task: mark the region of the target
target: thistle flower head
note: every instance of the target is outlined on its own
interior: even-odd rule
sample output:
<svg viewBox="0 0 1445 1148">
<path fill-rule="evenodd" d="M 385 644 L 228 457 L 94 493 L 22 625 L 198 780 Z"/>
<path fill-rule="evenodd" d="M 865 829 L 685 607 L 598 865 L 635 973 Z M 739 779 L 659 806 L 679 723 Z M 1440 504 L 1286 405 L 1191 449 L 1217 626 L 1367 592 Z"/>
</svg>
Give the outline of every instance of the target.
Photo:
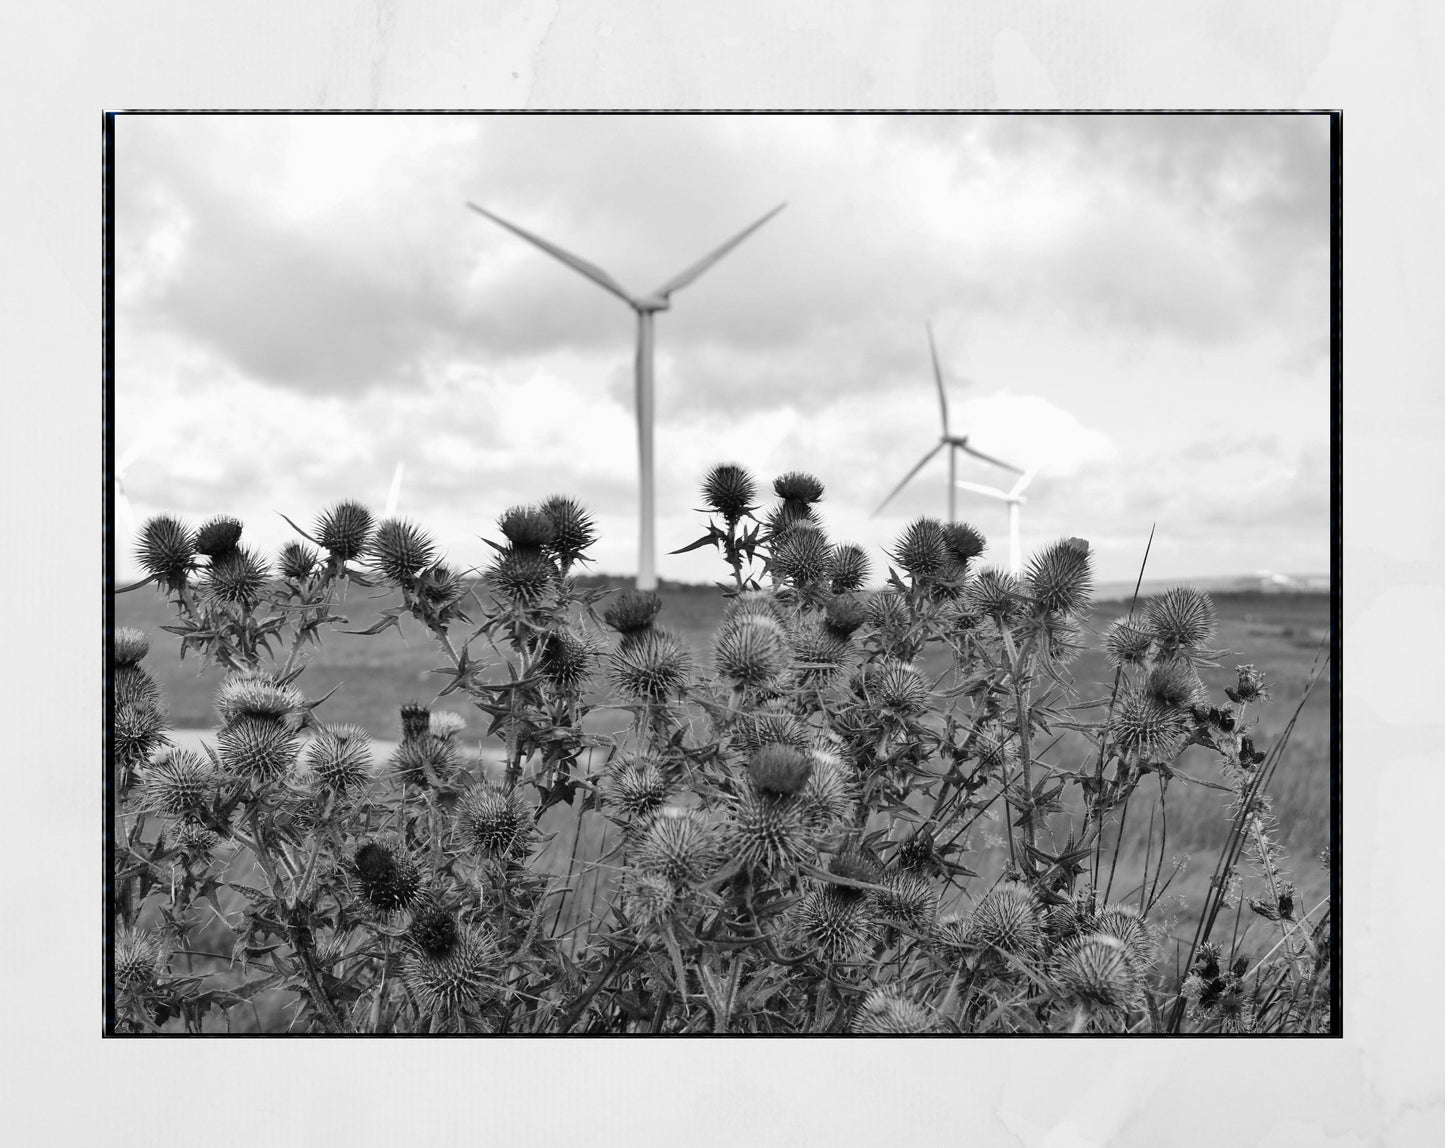
<svg viewBox="0 0 1445 1148">
<path fill-rule="evenodd" d="M 1018 755 L 1017 743 L 1014 732 L 995 722 L 989 722 L 980 728 L 974 742 L 974 749 L 978 756 L 980 774 L 1002 776 L 1007 774 Z"/>
<path fill-rule="evenodd" d="M 498 555 L 487 576 L 494 589 L 504 598 L 515 606 L 533 607 L 557 587 L 559 574 L 555 563 L 540 550 L 520 550 L 512 549 Z"/>
<path fill-rule="evenodd" d="M 170 743 L 163 732 L 169 727 L 165 715 L 153 705 L 130 703 L 117 706 L 114 715 L 112 734 L 116 762 L 120 769 L 119 781 L 123 790 L 128 784 L 132 773 L 149 761 L 152 754 Z"/>
<path fill-rule="evenodd" d="M 907 630 L 912 623 L 911 612 L 906 598 L 895 590 L 885 589 L 872 594 L 867 601 L 869 621 L 880 634 L 900 633 Z"/>
<path fill-rule="evenodd" d="M 793 635 L 793 652 L 800 680 L 811 685 L 820 685 L 826 682 L 844 666 L 849 658 L 850 650 L 847 638 L 839 635 L 825 625 L 806 624 Z"/>
<path fill-rule="evenodd" d="M 243 524 L 236 518 L 229 516 L 217 516 L 209 520 L 198 529 L 195 535 L 193 544 L 196 552 L 214 560 L 229 554 L 236 549 L 243 531 Z"/>
<path fill-rule="evenodd" d="M 614 805 L 628 818 L 637 821 L 648 818 L 664 805 L 669 793 L 669 785 L 655 761 L 648 759 L 630 761 L 612 776 L 609 795 Z"/>
<path fill-rule="evenodd" d="M 1034 893 L 1027 885 L 1017 882 L 1001 882 L 981 899 L 970 919 L 968 932 L 971 940 L 1017 956 L 1032 957 L 1042 952 L 1045 937 L 1041 908 Z"/>
<path fill-rule="evenodd" d="M 773 569 L 781 576 L 801 587 L 813 586 L 828 582 L 832 575 L 832 551 L 822 531 L 809 524 L 799 524 L 779 540 L 773 551 L 772 560 Z"/>
<path fill-rule="evenodd" d="M 290 772 L 297 760 L 298 744 L 295 734 L 286 726 L 271 720 L 242 716 L 224 727 L 217 736 L 219 758 L 228 775 L 250 778 L 259 781 L 272 781 Z"/>
<path fill-rule="evenodd" d="M 630 643 L 625 643 L 611 655 L 610 668 L 611 681 L 621 694 L 634 700 L 660 702 L 682 694 L 687 686 L 692 664 L 691 656 L 683 649 L 674 636 L 664 630 L 653 629 L 638 636 Z"/>
<path fill-rule="evenodd" d="M 679 908 L 684 899 L 672 881 L 662 874 L 650 872 L 627 872 L 622 881 L 621 900 L 623 912 L 634 925 L 641 929 L 649 929 L 663 922 Z"/>
<path fill-rule="evenodd" d="M 116 667 L 111 679 L 112 695 L 116 706 L 135 705 L 158 709 L 162 701 L 159 687 L 149 673 L 141 665 L 131 664 Z"/>
<path fill-rule="evenodd" d="M 933 577 L 941 572 L 949 559 L 943 525 L 939 520 L 920 516 L 908 525 L 898 540 L 891 554 L 895 561 L 914 579 Z"/>
<path fill-rule="evenodd" d="M 603 610 L 603 619 L 608 626 L 624 636 L 634 636 L 651 630 L 662 603 L 658 595 L 650 591 L 624 590 Z"/>
<path fill-rule="evenodd" d="M 315 529 L 316 538 L 333 560 L 345 561 L 358 559 L 367 550 L 373 525 L 373 519 L 370 511 L 360 503 L 348 500 L 339 503 L 325 511 L 319 520 Z"/>
<path fill-rule="evenodd" d="M 270 570 L 267 561 L 254 551 L 244 547 L 237 547 L 212 560 L 205 585 L 206 592 L 213 600 L 249 607 L 257 601 L 270 576 Z"/>
<path fill-rule="evenodd" d="M 1110 1016 L 1126 1011 L 1140 1001 L 1141 985 L 1136 967 L 1129 958 L 1126 945 L 1115 936 L 1094 932 L 1066 947 L 1058 966 L 1055 981 L 1063 997 L 1081 1006 L 1090 1014 Z"/>
<path fill-rule="evenodd" d="M 551 516 L 539 508 L 527 506 L 514 506 L 505 511 L 498 520 L 499 529 L 517 551 L 536 551 L 552 543 L 556 535 L 556 526 Z"/>
<path fill-rule="evenodd" d="M 293 686 L 280 684 L 268 675 L 253 673 L 239 673 L 227 677 L 218 688 L 215 698 L 216 711 L 224 726 L 245 718 L 284 724 L 304 706 L 304 696 Z"/>
<path fill-rule="evenodd" d="M 937 916 L 938 898 L 930 883 L 919 874 L 905 871 L 886 875 L 883 881 L 884 889 L 876 895 L 875 903 L 879 915 L 886 920 L 901 924 L 916 931 L 927 931 Z"/>
<path fill-rule="evenodd" d="M 1195 587 L 1175 587 L 1148 601 L 1145 610 L 1146 620 L 1161 648 L 1166 653 L 1193 650 L 1209 640 L 1215 631 L 1216 613 L 1212 598 Z"/>
<path fill-rule="evenodd" d="M 860 546 L 850 543 L 834 546 L 831 556 L 831 588 L 835 594 L 845 594 L 855 592 L 862 589 L 870 573 L 870 561 L 865 550 Z"/>
<path fill-rule="evenodd" d="M 430 713 L 428 728 L 430 735 L 444 741 L 451 741 L 466 728 L 466 720 L 461 714 L 448 710 L 441 710 Z"/>
<path fill-rule="evenodd" d="M 1116 668 L 1143 666 L 1147 660 L 1153 641 L 1152 631 L 1128 618 L 1119 618 L 1110 624 L 1104 634 L 1104 651 L 1110 665 Z"/>
<path fill-rule="evenodd" d="M 114 632 L 112 643 L 112 659 L 116 667 L 135 666 L 145 658 L 149 651 L 149 639 L 143 631 L 130 627 L 121 627 Z"/>
<path fill-rule="evenodd" d="M 431 625 L 443 625 L 460 615 L 460 603 L 470 589 L 464 576 L 443 562 L 438 562 L 424 570 L 418 575 L 413 586 L 414 595 L 423 618 Z"/>
<path fill-rule="evenodd" d="M 1144 683 L 1144 689 L 1150 697 L 1160 705 L 1168 709 L 1183 710 L 1203 699 L 1206 692 L 1204 685 L 1191 665 L 1183 661 L 1174 660 L 1161 663 L 1151 669 Z"/>
<path fill-rule="evenodd" d="M 747 866 L 758 867 L 771 873 L 795 867 L 813 856 L 812 833 L 804 820 L 802 801 L 795 797 L 779 797 L 750 786 L 744 788 L 733 803 L 728 830 L 728 852 Z"/>
<path fill-rule="evenodd" d="M 579 692 L 587 683 L 597 656 L 596 650 L 586 637 L 570 630 L 549 631 L 542 643 L 537 665 L 539 673 L 560 692 L 571 695 Z"/>
<path fill-rule="evenodd" d="M 174 846 L 194 862 L 203 861 L 210 857 L 220 842 L 219 835 L 205 826 L 192 821 L 182 821 L 174 828 L 171 839 Z"/>
<path fill-rule="evenodd" d="M 788 472 L 775 479 L 773 485 L 775 494 L 786 501 L 813 504 L 823 499 L 824 489 L 822 483 L 813 475 L 802 472 Z"/>
<path fill-rule="evenodd" d="M 303 764 L 325 790 L 341 794 L 350 793 L 365 787 L 372 779 L 371 739 L 367 732 L 357 726 L 345 724 L 325 727 L 306 747 Z"/>
<path fill-rule="evenodd" d="M 301 580 L 311 576 L 319 563 L 319 556 L 313 548 L 294 541 L 289 541 L 281 549 L 278 556 L 278 564 L 283 577 L 292 580 Z"/>
<path fill-rule="evenodd" d="M 590 515 L 574 500 L 561 495 L 552 495 L 541 504 L 540 510 L 551 522 L 553 533 L 549 543 L 550 549 L 559 558 L 569 563 L 584 558 L 584 553 L 597 539 L 596 527 Z"/>
<path fill-rule="evenodd" d="M 821 524 L 811 506 L 804 502 L 789 500 L 780 504 L 768 513 L 765 520 L 766 535 L 774 550 L 785 540 L 789 533 L 800 527 L 809 527 L 820 528 Z"/>
<path fill-rule="evenodd" d="M 502 959 L 494 938 L 489 934 L 461 928 L 448 910 L 433 906 L 417 912 L 410 933 L 414 947 L 407 953 L 403 963 L 403 978 L 424 1014 L 447 1014 L 464 1005 L 479 1003 L 492 994 L 502 967 Z"/>
<path fill-rule="evenodd" d="M 438 738 L 427 732 L 399 744 L 389 760 L 389 766 L 393 774 L 402 784 L 418 786 L 424 789 L 446 783 L 456 771 L 459 757 L 459 748 L 454 740 Z"/>
<path fill-rule="evenodd" d="M 424 739 L 430 732 L 431 711 L 429 707 L 418 700 L 413 699 L 401 705 L 399 710 L 403 742 L 411 742 Z"/>
<path fill-rule="evenodd" d="M 882 866 L 865 854 L 855 851 L 846 851 L 833 856 L 828 865 L 828 872 L 836 877 L 868 884 L 877 884 L 882 878 Z M 869 891 L 837 883 L 833 888 L 834 893 L 841 899 L 858 899 L 870 896 Z"/>
<path fill-rule="evenodd" d="M 156 756 L 144 769 L 141 775 L 142 788 L 139 803 L 141 809 L 161 816 L 178 819 L 190 818 L 205 811 L 216 791 L 218 779 L 210 760 L 188 749 L 170 748 Z"/>
<path fill-rule="evenodd" d="M 869 618 L 869 608 L 866 600 L 854 593 L 842 593 L 830 600 L 825 609 L 825 623 L 830 633 L 845 641 Z"/>
<path fill-rule="evenodd" d="M 806 949 L 830 961 L 852 963 L 863 959 L 871 946 L 876 930 L 876 923 L 866 898 L 849 895 L 850 891 L 831 885 L 815 885 L 803 897 L 795 911 L 795 923 L 799 937 Z"/>
<path fill-rule="evenodd" d="M 702 494 L 706 505 L 729 521 L 736 522 L 753 508 L 756 491 L 754 479 L 743 467 L 735 464 L 720 464 L 711 469 L 702 483 Z"/>
<path fill-rule="evenodd" d="M 117 932 L 113 947 L 115 988 L 119 994 L 147 992 L 154 987 L 168 965 L 168 955 L 163 937 L 153 931 L 124 928 Z"/>
<path fill-rule="evenodd" d="M 1070 538 L 1049 545 L 1030 559 L 1026 574 L 1027 586 L 1037 610 L 1044 613 L 1059 613 L 1079 610 L 1087 604 L 1092 592 L 1093 576 L 1089 544 L 1084 539 Z"/>
<path fill-rule="evenodd" d="M 718 673 L 736 687 L 759 688 L 770 684 L 787 668 L 788 658 L 781 626 L 770 617 L 751 615 L 725 623 L 719 628 L 714 658 Z"/>
<path fill-rule="evenodd" d="M 904 996 L 900 990 L 891 985 L 873 989 L 864 999 L 853 1022 L 852 1031 L 856 1034 L 914 1034 L 931 1032 L 935 1028 L 932 1014 L 925 1006 Z"/>
<path fill-rule="evenodd" d="M 138 562 L 147 573 L 160 579 L 163 584 L 173 588 L 183 585 L 196 553 L 193 535 L 176 519 L 166 514 L 148 519 L 142 526 L 136 554 Z"/>
<path fill-rule="evenodd" d="M 432 564 L 435 557 L 435 548 L 429 537 L 416 524 L 400 519 L 386 519 L 378 525 L 369 545 L 368 554 L 372 564 L 389 582 L 409 587 L 421 570 Z"/>
<path fill-rule="evenodd" d="M 942 526 L 944 543 L 949 558 L 962 567 L 966 567 L 967 562 L 983 553 L 985 546 L 985 539 L 983 534 L 970 524 L 959 522 L 952 522 Z"/>
<path fill-rule="evenodd" d="M 1094 932 L 1117 939 L 1124 947 L 1125 955 L 1136 972 L 1141 975 L 1154 964 L 1157 954 L 1157 948 L 1153 934 L 1140 912 L 1132 906 L 1122 903 L 1118 903 L 1105 908 L 1092 923 Z"/>
<path fill-rule="evenodd" d="M 641 870 L 663 876 L 676 886 L 685 888 L 699 884 L 711 874 L 719 859 L 716 841 L 705 817 L 698 811 L 677 806 L 666 806 L 659 810 L 648 826 L 635 856 L 636 863 Z"/>
<path fill-rule="evenodd" d="M 504 860 L 518 860 L 526 854 L 530 846 L 535 824 L 530 809 L 517 793 L 505 791 L 488 783 L 483 783 L 468 791 L 459 806 L 458 817 L 462 829 L 476 850 L 484 856 Z"/>
<path fill-rule="evenodd" d="M 812 768 L 812 762 L 806 754 L 791 746 L 776 744 L 763 745 L 749 760 L 748 771 L 750 779 L 759 793 L 777 796 L 788 796 L 799 793 L 805 787 Z"/>
<path fill-rule="evenodd" d="M 912 664 L 885 657 L 868 669 L 865 681 L 866 693 L 880 705 L 901 715 L 917 714 L 926 707 L 929 696 L 928 684 L 920 671 Z"/>
<path fill-rule="evenodd" d="M 855 786 L 841 759 L 832 752 L 815 747 L 809 750 L 812 766 L 799 797 L 805 822 L 810 827 L 825 831 L 842 821 L 851 820 L 856 808 Z"/>
<path fill-rule="evenodd" d="M 384 912 L 392 912 L 410 907 L 416 900 L 421 887 L 420 873 L 416 864 L 398 840 L 389 837 L 364 842 L 352 856 L 352 875 L 358 892 L 371 906 Z"/>
<path fill-rule="evenodd" d="M 1023 587 L 1018 578 L 1010 573 L 992 568 L 982 569 L 964 590 L 963 601 L 977 614 L 1005 623 L 1022 616 L 1026 609 L 1026 601 Z"/>
<path fill-rule="evenodd" d="M 1171 761 L 1182 748 L 1185 735 L 1183 712 L 1163 705 L 1145 689 L 1135 689 L 1126 694 L 1116 718 L 1115 730 L 1117 746 L 1122 753 L 1137 755 L 1143 762 Z"/>
<path fill-rule="evenodd" d="M 1226 687 L 1225 692 L 1231 701 L 1241 705 L 1253 702 L 1262 702 L 1270 700 L 1270 690 L 1265 684 L 1265 675 L 1252 665 L 1236 666 L 1237 682 L 1233 688 Z"/>
</svg>

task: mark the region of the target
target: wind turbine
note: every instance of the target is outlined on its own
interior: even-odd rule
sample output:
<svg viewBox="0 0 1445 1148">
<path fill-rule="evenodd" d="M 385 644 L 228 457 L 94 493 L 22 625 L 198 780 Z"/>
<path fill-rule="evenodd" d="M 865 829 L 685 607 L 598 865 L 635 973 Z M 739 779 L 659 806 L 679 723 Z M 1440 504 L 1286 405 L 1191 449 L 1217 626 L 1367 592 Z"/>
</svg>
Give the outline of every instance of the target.
<svg viewBox="0 0 1445 1148">
<path fill-rule="evenodd" d="M 926 324 L 934 374 L 939 397 L 941 416 L 941 435 L 935 446 L 925 454 L 875 510 L 873 516 L 877 515 L 936 454 L 946 446 L 950 448 L 949 457 L 948 517 L 950 522 L 956 521 L 956 495 L 955 488 L 958 451 L 962 451 L 1017 474 L 1024 474 L 1020 469 L 983 453 L 970 446 L 968 436 L 955 436 L 950 433 L 948 408 L 941 369 L 930 324 Z"/>
<path fill-rule="evenodd" d="M 713 251 L 675 276 L 647 295 L 632 295 L 602 269 L 527 231 L 470 201 L 467 206 L 559 260 L 627 303 L 637 313 L 636 394 L 640 488 L 638 590 L 655 590 L 654 528 L 653 401 L 654 313 L 670 308 L 670 295 L 691 283 L 787 205 L 782 203 Z"/>
<path fill-rule="evenodd" d="M 388 494 L 383 514 L 383 519 L 390 519 L 395 517 L 398 509 L 400 491 L 405 464 L 399 460 L 395 468 Z"/>
<path fill-rule="evenodd" d="M 123 519 L 126 533 L 133 538 L 136 533 L 138 525 L 134 510 L 127 493 L 124 480 L 127 471 L 144 453 L 149 445 L 149 437 L 144 437 L 132 445 L 126 453 L 116 462 L 113 476 L 116 496 L 115 501 Z"/>
<path fill-rule="evenodd" d="M 957 480 L 955 486 L 1001 500 L 1008 504 L 1009 528 L 1009 570 L 1017 576 L 1022 570 L 1020 539 L 1020 506 L 1028 500 L 1021 494 L 1038 472 L 1038 467 L 1022 473 L 1022 477 L 1007 491 L 964 480 Z"/>
</svg>

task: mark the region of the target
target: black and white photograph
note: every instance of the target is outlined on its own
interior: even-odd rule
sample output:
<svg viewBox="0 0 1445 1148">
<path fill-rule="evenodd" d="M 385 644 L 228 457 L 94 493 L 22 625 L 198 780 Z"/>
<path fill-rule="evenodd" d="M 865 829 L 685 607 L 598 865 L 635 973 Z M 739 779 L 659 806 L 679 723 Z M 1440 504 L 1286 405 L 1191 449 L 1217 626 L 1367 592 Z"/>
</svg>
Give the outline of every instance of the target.
<svg viewBox="0 0 1445 1148">
<path fill-rule="evenodd" d="M 109 118 L 109 540 L 107 1033 L 140 1035 L 1338 1036 L 1335 549 L 1331 539 L 1337 116 L 1280 112 L 1089 114 L 121 114 Z"/>
</svg>

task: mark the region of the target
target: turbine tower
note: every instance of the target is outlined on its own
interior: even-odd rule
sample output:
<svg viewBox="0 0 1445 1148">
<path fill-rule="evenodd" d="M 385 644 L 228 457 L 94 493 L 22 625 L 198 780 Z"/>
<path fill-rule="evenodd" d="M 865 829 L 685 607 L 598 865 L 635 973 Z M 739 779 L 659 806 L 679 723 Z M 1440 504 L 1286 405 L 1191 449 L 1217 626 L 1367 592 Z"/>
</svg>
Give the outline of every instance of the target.
<svg viewBox="0 0 1445 1148">
<path fill-rule="evenodd" d="M 1020 469 L 983 453 L 970 446 L 968 436 L 955 436 L 950 433 L 948 408 L 942 373 L 930 324 L 926 324 L 934 375 L 939 397 L 941 417 L 941 435 L 934 447 L 925 454 L 875 510 L 873 516 L 877 515 L 940 450 L 949 446 L 948 522 L 956 521 L 956 485 L 957 455 L 961 451 L 1017 474 L 1024 474 Z"/>
<path fill-rule="evenodd" d="M 527 231 L 470 201 L 467 206 L 561 261 L 628 304 L 637 313 L 636 394 L 639 467 L 639 548 L 637 586 L 642 591 L 656 588 L 654 534 L 654 461 L 653 457 L 654 389 L 654 313 L 670 308 L 670 295 L 690 284 L 787 205 L 780 204 L 748 227 L 647 295 L 633 295 L 600 268 Z"/>
<path fill-rule="evenodd" d="M 964 480 L 956 480 L 957 487 L 1004 501 L 1008 506 L 1009 530 L 1009 571 L 1015 575 L 1021 574 L 1022 568 L 1020 538 L 1020 506 L 1028 500 L 1021 494 L 1037 473 L 1036 468 L 1023 473 L 1021 478 L 1007 491 Z"/>
</svg>

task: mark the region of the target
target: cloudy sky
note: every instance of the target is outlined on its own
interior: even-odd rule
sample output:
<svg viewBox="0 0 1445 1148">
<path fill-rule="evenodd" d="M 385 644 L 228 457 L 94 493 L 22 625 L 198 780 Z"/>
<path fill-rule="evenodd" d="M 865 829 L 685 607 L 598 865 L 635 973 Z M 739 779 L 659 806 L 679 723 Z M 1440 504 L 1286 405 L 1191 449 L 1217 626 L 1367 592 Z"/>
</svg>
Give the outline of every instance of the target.
<svg viewBox="0 0 1445 1148">
<path fill-rule="evenodd" d="M 600 521 L 597 570 L 635 572 L 637 469 L 632 382 L 636 319 L 621 301 L 464 206 L 469 198 L 601 266 L 637 294 L 651 290 L 781 201 L 789 207 L 674 299 L 657 324 L 657 534 L 661 577 L 706 582 L 727 572 L 708 552 L 665 557 L 701 533 L 697 484 L 711 463 L 737 461 L 765 479 L 798 468 L 822 478 L 829 533 L 881 553 L 911 517 L 946 514 L 947 461 L 940 453 L 876 519 L 869 513 L 937 439 L 940 419 L 923 323 L 933 322 L 956 431 L 987 452 L 1037 472 L 1022 514 L 1023 550 L 1069 534 L 1092 541 L 1103 581 L 1132 579 L 1152 524 L 1158 524 L 1149 574 L 1174 579 L 1329 569 L 1328 122 L 1323 116 L 547 116 L 121 116 L 116 130 L 116 447 L 135 514 L 238 515 L 253 542 L 272 547 L 292 536 L 277 510 L 305 523 L 344 496 L 382 508 L 397 463 L 406 463 L 399 511 L 427 526 L 459 563 L 482 563 L 500 511 L 559 492 L 579 497 Z M 1007 555 L 1004 506 L 960 491 L 958 513 L 989 536 L 994 559 Z M 1010 476 L 973 459 L 959 476 L 1006 486 Z M 126 546 L 116 557 L 122 577 L 135 570 Z"/>
</svg>

